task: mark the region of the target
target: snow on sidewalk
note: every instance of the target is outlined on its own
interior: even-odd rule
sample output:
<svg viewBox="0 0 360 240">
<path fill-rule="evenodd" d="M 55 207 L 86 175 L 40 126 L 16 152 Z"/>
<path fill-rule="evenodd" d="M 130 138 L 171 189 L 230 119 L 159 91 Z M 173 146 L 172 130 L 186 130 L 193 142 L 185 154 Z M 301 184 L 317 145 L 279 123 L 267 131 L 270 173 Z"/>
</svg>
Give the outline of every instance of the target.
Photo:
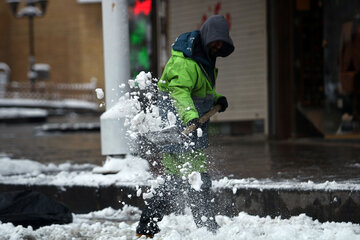
<svg viewBox="0 0 360 240">
<path fill-rule="evenodd" d="M 350 240 L 360 240 L 360 225 L 349 223 L 321 223 L 302 214 L 287 220 L 279 218 L 274 219 L 248 215 L 242 212 L 236 217 L 230 218 L 226 216 L 217 216 L 216 219 L 221 227 L 215 236 L 204 229 L 197 229 L 190 214 L 187 210 L 187 214 L 178 216 L 172 215 L 166 217 L 158 224 L 162 230 L 154 239 L 178 240 L 244 239 L 254 240 L 259 239 L 263 240 L 274 239 L 279 240 L 283 239 Z M 131 186 L 148 182 L 151 178 L 147 162 L 140 159 L 133 159 L 129 161 L 138 161 L 137 169 L 142 175 L 133 174 L 132 170 L 126 166 L 126 161 L 119 166 L 113 165 L 113 162 L 108 162 L 102 168 L 112 168 L 119 167 L 120 174 L 104 175 L 91 172 L 99 166 L 88 164 L 74 164 L 66 163 L 58 165 L 50 164 L 45 165 L 34 161 L 23 159 L 12 159 L 5 154 L 0 154 L 0 183 L 13 184 L 39 184 L 63 186 L 78 185 L 92 186 L 117 185 L 127 185 Z M 74 222 L 70 224 L 48 226 L 35 230 L 30 227 L 26 228 L 19 226 L 14 226 L 10 223 L 0 223 L 0 240 L 34 239 L 39 240 L 46 239 L 63 240 L 92 239 L 96 240 L 121 239 L 135 239 L 135 228 L 140 215 L 140 210 L 134 207 L 126 206 L 121 210 L 116 210 L 108 208 L 101 211 L 74 215 Z M 238 188 L 249 188 L 253 187 L 266 188 L 289 188 L 318 189 L 323 186 L 328 190 L 341 188 L 360 189 L 355 183 L 342 184 L 334 182 L 319 184 L 309 182 L 305 183 L 287 182 L 282 184 L 268 180 L 244 179 L 230 179 L 224 178 L 214 182 L 214 188 L 231 188 L 235 194 Z"/>
<path fill-rule="evenodd" d="M 5 154 L 0 154 L 0 183 L 4 184 L 45 185 L 50 185 L 63 187 L 70 186 L 83 186 L 94 187 L 115 185 L 120 186 L 124 185 L 128 186 L 147 185 L 146 181 L 151 178 L 148 162 L 146 160 L 133 156 L 128 156 L 127 158 L 119 160 L 108 158 L 102 167 L 90 164 L 77 164 L 65 163 L 58 165 L 52 163 L 48 164 L 44 164 L 34 161 L 26 159 L 12 159 Z M 119 173 L 106 175 L 98 174 L 104 171 L 116 170 Z"/>
<path fill-rule="evenodd" d="M 65 163 L 58 165 L 52 163 L 48 164 L 44 164 L 34 161 L 26 159 L 12 159 L 4 153 L 0 153 L 0 183 L 5 184 L 50 185 L 62 187 L 79 186 L 97 187 L 102 186 L 149 186 L 154 179 L 151 174 L 148 162 L 146 160 L 133 156 L 128 156 L 125 160 L 120 160 L 108 158 L 102 167 L 91 164 L 77 164 Z M 311 181 L 303 182 L 297 181 L 293 179 L 289 180 L 281 180 L 276 181 L 269 179 L 256 179 L 252 178 L 242 179 L 231 179 L 225 178 L 213 181 L 213 189 L 215 190 L 227 188 L 232 190 L 234 194 L 240 189 L 248 189 L 252 188 L 261 190 L 268 189 L 288 190 L 295 189 L 305 191 L 319 190 L 330 191 L 344 190 L 351 191 L 360 191 L 360 186 L 359 182 L 342 182 L 328 181 L 320 183 L 315 183 Z M 100 173 L 104 172 L 110 172 L 114 170 L 119 173 L 104 175 Z"/>
<path fill-rule="evenodd" d="M 221 227 L 215 235 L 209 232 L 205 228 L 197 229 L 190 214 L 181 215 L 177 216 L 173 215 L 166 216 L 159 224 L 161 231 L 154 238 L 154 240 L 238 240 L 244 239 L 255 240 L 267 240 L 271 239 L 282 240 L 310 239 L 319 240 L 360 240 L 360 225 L 349 223 L 334 223 L 332 222 L 320 223 L 311 219 L 303 214 L 289 219 L 282 219 L 278 218 L 272 219 L 269 217 L 263 218 L 256 216 L 251 216 L 245 213 L 241 212 L 238 216 L 231 218 L 224 216 L 217 216 L 216 219 Z M 101 211 L 78 215 L 74 215 L 74 223 L 63 225 L 53 225 L 44 227 L 34 230 L 30 227 L 26 228 L 19 226 L 14 226 L 9 223 L 0 224 L 0 240 L 10 240 L 27 239 L 46 240 L 50 239 L 55 240 L 109 240 L 113 239 L 122 240 L 133 240 L 138 239 L 135 235 L 135 231 L 138 220 L 140 216 L 140 210 L 126 205 L 122 210 L 116 210 L 108 208 Z"/>
</svg>

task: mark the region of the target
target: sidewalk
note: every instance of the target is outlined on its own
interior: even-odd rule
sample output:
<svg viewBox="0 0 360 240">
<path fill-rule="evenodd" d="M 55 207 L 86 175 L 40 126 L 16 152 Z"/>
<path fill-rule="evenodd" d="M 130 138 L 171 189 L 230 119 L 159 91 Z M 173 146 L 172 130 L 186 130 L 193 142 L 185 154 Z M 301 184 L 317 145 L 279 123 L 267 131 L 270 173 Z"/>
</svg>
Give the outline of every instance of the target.
<svg viewBox="0 0 360 240">
<path fill-rule="evenodd" d="M 235 216 L 241 211 L 260 216 L 281 216 L 286 218 L 304 213 L 321 221 L 349 221 L 360 224 L 360 188 L 358 184 L 360 180 L 359 172 L 360 168 L 360 144 L 357 140 L 347 141 L 316 139 L 308 139 L 277 141 L 270 141 L 261 136 L 213 136 L 210 141 L 212 146 L 208 149 L 209 159 L 209 168 L 214 180 L 214 199 L 219 205 L 219 213 L 230 216 Z M 14 125 L 0 124 L 0 152 L 10 154 L 13 159 L 25 158 L 47 164 L 57 164 L 68 162 L 75 164 L 95 164 L 101 166 L 105 158 L 101 153 L 100 132 L 75 132 L 42 134 L 34 130 L 42 124 L 36 123 Z M 70 184 L 53 184 L 57 173 L 41 173 L 42 181 L 38 182 L 34 180 L 34 176 L 18 176 L 23 182 L 17 182 L 12 178 L 1 178 L 0 191 L 7 191 L 19 189 L 28 189 L 41 191 L 66 204 L 74 213 L 84 213 L 105 208 L 110 206 L 117 209 L 126 204 L 142 208 L 144 203 L 139 189 L 144 193 L 149 187 L 149 183 L 141 182 L 122 183 L 118 181 L 111 182 L 112 176 L 101 176 L 109 180 L 98 184 L 90 185 L 78 184 L 74 181 Z M 73 116 L 65 121 L 62 117 L 50 119 L 50 122 L 96 122 L 97 116 Z M 77 179 L 86 178 L 97 178 L 88 170 L 81 169 L 76 176 Z M 62 176 L 74 180 L 75 173 L 60 172 Z M 159 161 L 158 156 L 154 155 L 149 158 L 152 167 L 153 161 Z"/>
<path fill-rule="evenodd" d="M 264 136 L 244 136 L 238 137 L 225 136 L 211 138 L 210 158 L 214 163 L 215 174 L 228 176 L 229 175 L 235 178 L 256 178 L 258 179 L 267 178 L 279 180 L 284 179 L 296 179 L 300 181 L 312 181 L 316 182 L 333 181 L 356 181 L 360 180 L 360 140 L 340 140 L 318 139 L 301 139 L 277 141 L 266 140 Z"/>
</svg>

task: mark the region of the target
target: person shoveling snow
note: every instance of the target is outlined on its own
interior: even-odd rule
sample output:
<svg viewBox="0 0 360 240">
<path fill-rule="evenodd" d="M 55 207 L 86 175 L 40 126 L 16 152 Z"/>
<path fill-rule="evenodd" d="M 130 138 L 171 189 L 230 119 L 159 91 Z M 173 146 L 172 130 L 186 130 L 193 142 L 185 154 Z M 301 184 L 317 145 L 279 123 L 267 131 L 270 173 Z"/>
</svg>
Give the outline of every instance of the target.
<svg viewBox="0 0 360 240">
<path fill-rule="evenodd" d="M 231 54 L 234 49 L 233 43 L 229 35 L 228 25 L 224 17 L 220 15 L 213 15 L 203 25 L 200 30 L 181 34 L 175 42 L 172 48 L 172 55 L 167 64 L 158 85 L 158 106 L 161 117 L 168 120 L 168 125 L 175 125 L 181 130 L 188 126 L 195 126 L 195 131 L 189 134 L 190 138 L 182 144 L 174 144 L 157 146 L 162 153 L 163 163 L 165 170 L 165 174 L 159 187 L 151 193 L 152 197 L 146 199 L 146 206 L 141 216 L 140 221 L 136 229 L 137 236 L 152 237 L 160 231 L 158 224 L 164 216 L 172 212 L 181 213 L 186 202 L 191 209 L 196 227 L 205 227 L 214 234 L 219 227 L 215 219 L 215 214 L 210 192 L 211 184 L 210 176 L 207 172 L 206 161 L 204 150 L 208 145 L 208 121 L 202 122 L 200 118 L 214 106 L 219 104 L 219 112 L 225 111 L 228 105 L 226 97 L 215 92 L 215 81 L 218 73 L 215 65 L 217 56 L 225 57 Z"/>
</svg>

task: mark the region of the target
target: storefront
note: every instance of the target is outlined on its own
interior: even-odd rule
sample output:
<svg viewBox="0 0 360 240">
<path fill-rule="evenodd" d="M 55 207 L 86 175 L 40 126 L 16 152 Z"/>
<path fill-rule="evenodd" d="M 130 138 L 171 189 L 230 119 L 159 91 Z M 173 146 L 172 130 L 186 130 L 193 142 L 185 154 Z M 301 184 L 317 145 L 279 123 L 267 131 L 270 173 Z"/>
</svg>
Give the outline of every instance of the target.
<svg viewBox="0 0 360 240">
<path fill-rule="evenodd" d="M 295 4 L 294 21 L 294 71 L 295 101 L 296 111 L 300 111 L 304 116 L 313 123 L 314 127 L 327 138 L 352 137 L 359 131 L 359 100 L 360 86 L 358 82 L 360 66 L 360 1 L 312 0 L 297 0 Z M 297 120 L 296 124 L 300 125 L 301 121 Z M 301 136 L 301 131 L 295 135 Z"/>
<path fill-rule="evenodd" d="M 291 1 L 281 0 L 267 0 L 268 13 L 269 85 L 269 136 L 276 138 L 320 137 L 331 138 L 356 138 L 359 130 L 359 103 L 358 64 L 360 57 L 358 36 L 360 32 L 358 28 L 360 21 L 360 1 L 314 0 L 295 0 Z"/>
<path fill-rule="evenodd" d="M 324 60 L 324 80 L 326 101 L 327 107 L 336 112 L 341 116 L 337 119 L 340 123 L 336 132 L 337 134 L 358 133 L 360 129 L 359 125 L 360 117 L 360 25 L 360 2 L 355 0 L 344 1 L 328 0 L 324 2 L 324 37 L 325 41 Z"/>
<path fill-rule="evenodd" d="M 229 102 L 229 107 L 227 111 L 214 117 L 215 122 L 229 123 L 235 126 L 242 122 L 259 122 L 262 127 L 262 132 L 267 132 L 268 101 L 267 74 L 267 61 L 266 0 L 240 0 L 236 1 L 228 0 L 218 0 L 198 1 L 184 0 L 180 1 L 174 0 L 167 1 L 168 7 L 167 15 L 168 25 L 168 53 L 172 42 L 182 33 L 200 29 L 203 22 L 210 16 L 214 14 L 219 14 L 224 15 L 228 22 L 230 27 L 230 34 L 233 40 L 235 46 L 235 50 L 233 54 L 226 58 L 221 58 L 217 60 L 217 66 L 219 69 L 219 74 L 217 82 L 217 91 L 227 97 Z"/>
</svg>

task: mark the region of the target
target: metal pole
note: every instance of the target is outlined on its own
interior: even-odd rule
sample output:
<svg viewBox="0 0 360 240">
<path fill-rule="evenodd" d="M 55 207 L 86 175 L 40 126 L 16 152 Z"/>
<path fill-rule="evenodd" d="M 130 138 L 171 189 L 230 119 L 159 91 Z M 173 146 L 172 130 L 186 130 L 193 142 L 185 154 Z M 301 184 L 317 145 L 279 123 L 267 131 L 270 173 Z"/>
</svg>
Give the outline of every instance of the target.
<svg viewBox="0 0 360 240">
<path fill-rule="evenodd" d="M 29 71 L 28 76 L 30 80 L 32 87 L 34 84 L 36 79 L 36 75 L 34 71 L 35 58 L 34 53 L 35 55 L 34 44 L 34 18 L 33 16 L 29 16 Z"/>
<path fill-rule="evenodd" d="M 102 7 L 103 32 L 104 50 L 105 83 L 106 105 L 106 112 L 100 117 L 101 123 L 101 133 L 102 155 L 120 156 L 124 156 L 130 152 L 128 143 L 129 141 L 126 137 L 126 130 L 124 126 L 125 116 L 113 115 L 114 107 L 121 96 L 128 90 L 119 88 L 119 87 L 123 82 L 126 86 L 130 75 L 129 48 L 129 38 L 128 7 L 127 0 L 102 0 Z"/>
</svg>

